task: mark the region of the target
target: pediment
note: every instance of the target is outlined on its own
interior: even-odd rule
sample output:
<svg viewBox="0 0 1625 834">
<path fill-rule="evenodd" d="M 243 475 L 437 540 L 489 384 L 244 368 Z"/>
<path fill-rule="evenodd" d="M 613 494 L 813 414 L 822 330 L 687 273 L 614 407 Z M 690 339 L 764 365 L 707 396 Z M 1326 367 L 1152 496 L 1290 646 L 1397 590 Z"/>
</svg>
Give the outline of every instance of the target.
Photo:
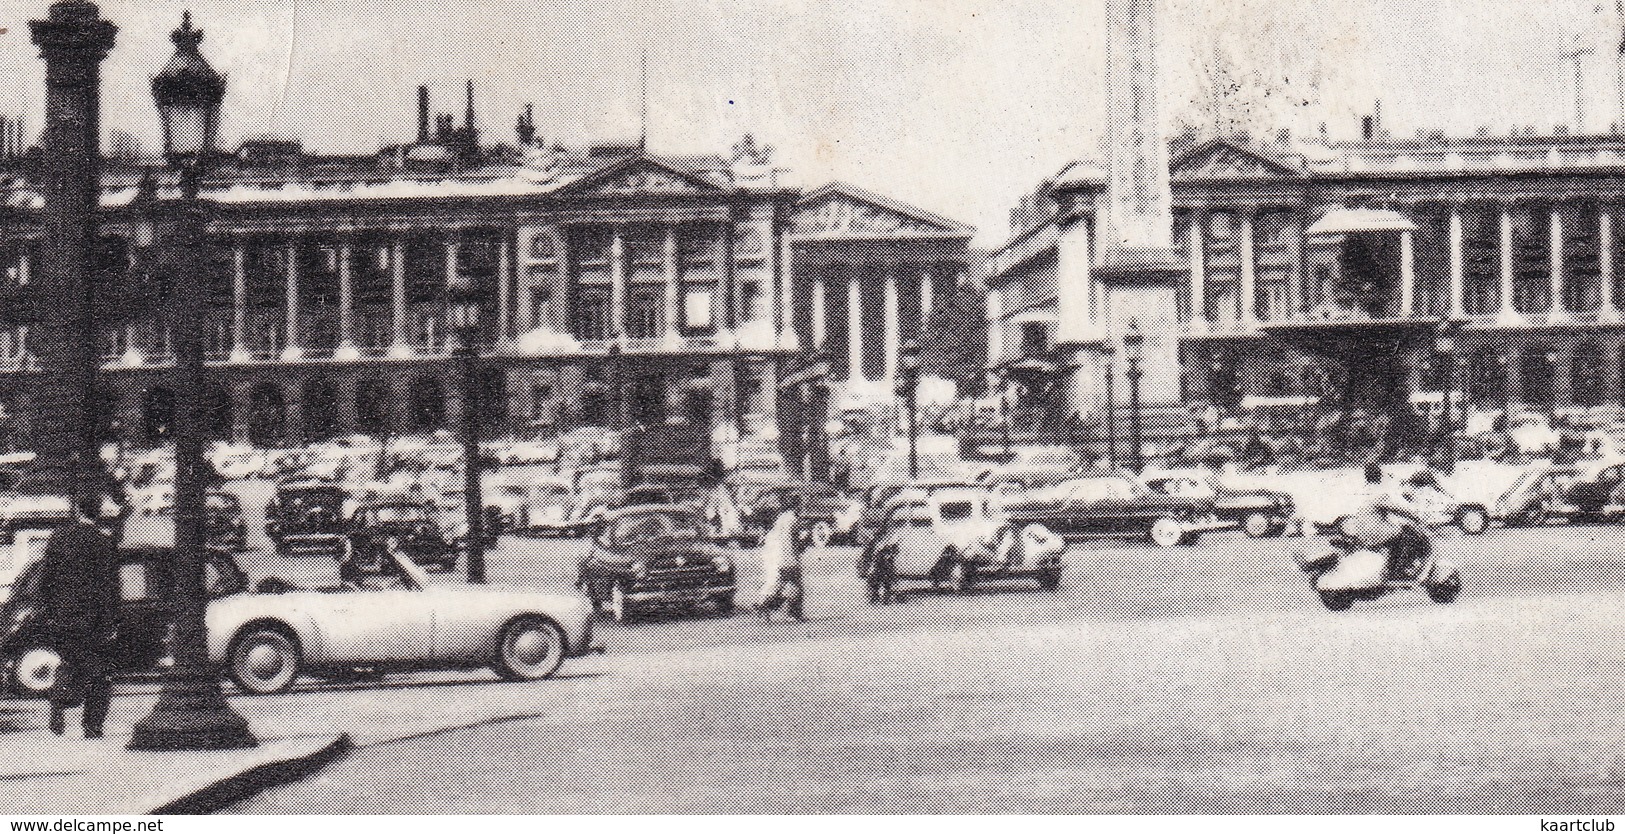
<svg viewBox="0 0 1625 834">
<path fill-rule="evenodd" d="M 849 186 L 838 184 L 816 190 L 798 204 L 792 222 L 794 233 L 809 237 L 871 237 L 950 236 L 969 235 L 973 230 L 969 227 L 920 209 Z"/>
<path fill-rule="evenodd" d="M 603 196 L 644 195 L 678 195 L 715 193 L 723 190 L 714 184 L 667 166 L 647 157 L 636 157 L 577 182 L 568 190 L 576 194 Z"/>
<path fill-rule="evenodd" d="M 1170 166 L 1171 176 L 1176 179 L 1194 180 L 1277 179 L 1298 176 L 1298 171 L 1278 161 L 1229 142 L 1213 141 L 1194 148 L 1174 160 Z"/>
</svg>

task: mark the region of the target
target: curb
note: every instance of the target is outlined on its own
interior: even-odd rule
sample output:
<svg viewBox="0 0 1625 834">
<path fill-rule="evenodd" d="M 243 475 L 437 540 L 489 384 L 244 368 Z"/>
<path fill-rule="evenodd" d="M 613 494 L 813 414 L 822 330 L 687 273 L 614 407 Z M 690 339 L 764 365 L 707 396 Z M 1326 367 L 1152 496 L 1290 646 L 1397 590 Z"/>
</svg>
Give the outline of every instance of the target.
<svg viewBox="0 0 1625 834">
<path fill-rule="evenodd" d="M 262 764 L 171 801 L 149 812 L 153 815 L 195 815 L 210 814 L 253 797 L 266 789 L 296 782 L 310 775 L 347 753 L 354 745 L 349 733 L 343 733 L 330 743 L 309 754 L 291 759 Z"/>
</svg>

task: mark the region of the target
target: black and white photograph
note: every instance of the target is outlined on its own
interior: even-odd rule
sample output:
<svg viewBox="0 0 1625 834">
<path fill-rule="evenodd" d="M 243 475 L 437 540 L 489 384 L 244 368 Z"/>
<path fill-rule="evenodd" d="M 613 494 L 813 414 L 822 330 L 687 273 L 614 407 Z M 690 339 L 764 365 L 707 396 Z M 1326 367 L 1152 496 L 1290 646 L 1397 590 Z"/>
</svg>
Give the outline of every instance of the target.
<svg viewBox="0 0 1625 834">
<path fill-rule="evenodd" d="M 188 831 L 181 815 L 307 816 L 318 831 L 386 815 L 424 832 L 473 816 L 708 815 L 698 825 L 757 826 L 765 816 L 1036 816 L 1243 817 L 1272 832 L 1347 816 L 1504 818 L 1507 831 L 1612 831 L 1625 795 L 1625 0 L 738 0 L 371 0 L 0 0 L 0 814 L 15 831 Z M 75 828 L 104 817 L 146 828 Z"/>
</svg>

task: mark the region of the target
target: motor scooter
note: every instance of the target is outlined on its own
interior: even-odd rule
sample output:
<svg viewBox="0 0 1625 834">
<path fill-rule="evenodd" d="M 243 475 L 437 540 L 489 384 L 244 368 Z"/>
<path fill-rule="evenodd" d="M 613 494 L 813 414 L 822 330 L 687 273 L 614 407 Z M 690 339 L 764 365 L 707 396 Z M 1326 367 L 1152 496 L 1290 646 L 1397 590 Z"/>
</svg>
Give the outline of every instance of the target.
<svg viewBox="0 0 1625 834">
<path fill-rule="evenodd" d="M 1337 534 L 1330 539 L 1331 549 L 1313 557 L 1300 550 L 1294 554 L 1301 569 L 1308 574 L 1325 607 L 1332 611 L 1346 611 L 1357 601 L 1372 601 L 1395 591 L 1418 589 L 1425 591 L 1434 602 L 1444 604 L 1454 602 L 1462 587 L 1459 568 L 1449 561 L 1438 558 L 1431 543 L 1424 540 L 1402 548 L 1405 552 L 1394 559 L 1387 553 L 1367 547 L 1360 539 Z"/>
</svg>

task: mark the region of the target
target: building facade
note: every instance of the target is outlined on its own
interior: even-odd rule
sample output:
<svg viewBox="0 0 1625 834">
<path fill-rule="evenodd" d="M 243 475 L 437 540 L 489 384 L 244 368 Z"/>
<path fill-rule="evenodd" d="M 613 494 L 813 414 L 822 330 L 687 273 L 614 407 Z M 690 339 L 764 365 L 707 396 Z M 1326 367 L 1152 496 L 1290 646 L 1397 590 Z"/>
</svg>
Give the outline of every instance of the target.
<svg viewBox="0 0 1625 834">
<path fill-rule="evenodd" d="M 813 346 L 831 342 L 826 288 L 833 263 L 866 263 L 873 270 L 839 274 L 865 298 L 929 296 L 921 277 L 963 274 L 968 228 L 839 183 L 807 193 L 781 185 L 769 151 L 746 137 L 726 155 L 678 157 L 656 154 L 637 141 L 574 150 L 536 139 L 527 114 L 519 119 L 519 146 L 482 147 L 473 123 L 472 87 L 464 126 L 443 115 L 430 130 L 427 94 L 420 92 L 418 141 L 362 156 L 309 155 L 296 141 L 249 141 L 212 173 L 204 189 L 217 256 L 207 273 L 211 435 L 282 447 L 350 433 L 422 433 L 457 424 L 463 409 L 445 316 L 445 289 L 454 277 L 473 282 L 483 296 L 482 422 L 493 436 L 613 423 L 617 401 L 633 424 L 682 420 L 770 433 L 778 418 L 776 378 Z M 173 397 L 166 381 L 173 354 L 161 315 L 110 320 L 102 334 L 102 407 L 111 433 L 133 442 L 162 442 L 170 427 Z M 137 163 L 109 159 L 104 174 L 100 287 L 117 287 L 141 266 L 145 199 L 171 196 L 170 184 Z M 30 190 L 31 154 L 5 159 L 5 206 L 0 211 L 0 258 L 6 282 L 25 286 L 37 257 L 39 197 Z M 27 415 L 33 375 L 47 372 L 29 352 L 26 323 L 0 328 L 0 392 L 11 415 Z M 855 316 L 867 340 L 907 330 L 899 314 Z"/>
<path fill-rule="evenodd" d="M 1359 142 L 1264 147 L 1218 140 L 1187 149 L 1171 158 L 1175 240 L 1187 266 L 1177 302 L 1181 388 L 1186 401 L 1233 402 L 1246 395 L 1325 394 L 1325 363 L 1366 334 L 1415 331 L 1420 337 L 1402 341 L 1411 390 L 1454 390 L 1490 407 L 1521 403 L 1538 409 L 1621 402 L 1625 328 L 1620 325 L 1625 251 L 1618 229 L 1625 216 L 1625 136 L 1512 135 L 1450 139 L 1435 133 L 1399 141 L 1374 132 Z M 993 365 L 1034 376 L 1027 386 L 1051 414 L 1086 413 L 1092 404 L 1068 400 L 1067 368 L 1053 365 L 1059 293 L 1070 285 L 1086 315 L 1097 316 L 1102 290 L 1089 270 L 1101 247 L 1091 245 L 1105 180 L 1097 166 L 1077 162 L 1044 184 L 1012 213 L 1013 236 L 987 262 L 989 350 Z M 1462 323 L 1451 362 L 1436 356 L 1426 326 L 1448 321 Z M 1329 342 L 1307 352 L 1294 333 L 1344 333 L 1354 342 Z"/>
</svg>

